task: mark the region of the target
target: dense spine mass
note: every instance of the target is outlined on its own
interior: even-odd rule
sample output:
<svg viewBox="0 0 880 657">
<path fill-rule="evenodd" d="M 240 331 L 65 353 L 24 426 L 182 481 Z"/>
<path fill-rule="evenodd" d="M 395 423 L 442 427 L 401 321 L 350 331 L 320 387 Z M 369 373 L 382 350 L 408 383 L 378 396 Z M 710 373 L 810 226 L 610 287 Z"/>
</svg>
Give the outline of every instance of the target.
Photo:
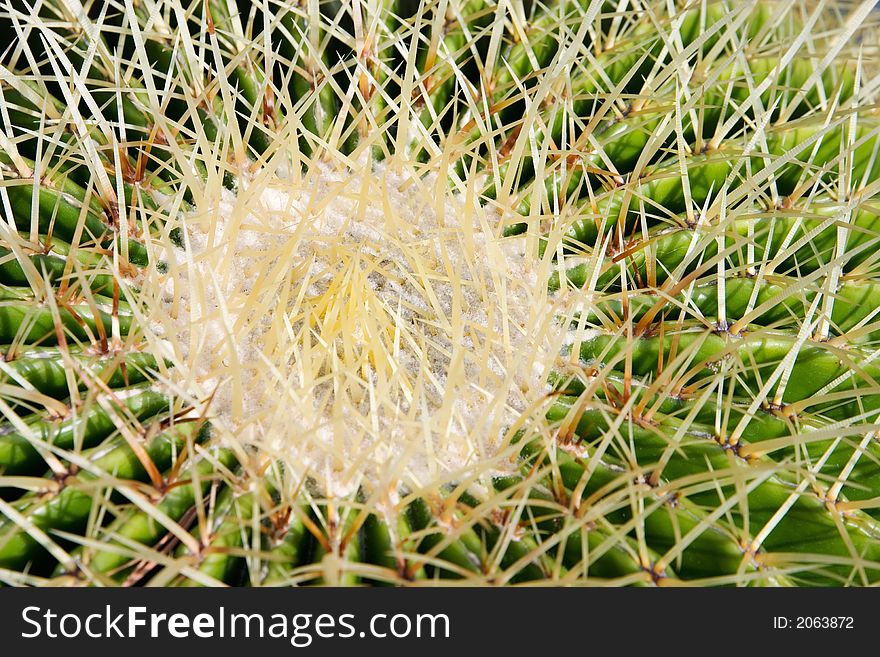
<svg viewBox="0 0 880 657">
<path fill-rule="evenodd" d="M 880 583 L 880 277 L 880 211 L 879 33 L 870 3 L 614 0 L 367 0 L 236 2 L 232 0 L 49 0 L 39 3 L 0 1 L 0 23 L 13 40 L 0 60 L 0 580 L 13 585 L 59 583 L 192 585 L 405 584 L 464 578 L 475 584 L 604 582 L 617 585 L 866 585 Z M 515 474 L 479 470 L 434 487 L 379 490 L 365 483 L 353 494 L 336 498 L 293 472 L 277 454 L 218 438 L 173 383 L 174 360 L 155 351 L 141 295 L 147 272 L 166 267 L 160 245 L 187 242 L 179 217 L 198 209 L 222 184 L 230 189 L 274 166 L 295 179 L 326 163 L 367 171 L 378 161 L 443 177 L 450 188 L 494 211 L 496 234 L 522 241 L 548 274 L 548 309 L 569 335 L 546 382 L 545 404 L 509 430 Z"/>
</svg>

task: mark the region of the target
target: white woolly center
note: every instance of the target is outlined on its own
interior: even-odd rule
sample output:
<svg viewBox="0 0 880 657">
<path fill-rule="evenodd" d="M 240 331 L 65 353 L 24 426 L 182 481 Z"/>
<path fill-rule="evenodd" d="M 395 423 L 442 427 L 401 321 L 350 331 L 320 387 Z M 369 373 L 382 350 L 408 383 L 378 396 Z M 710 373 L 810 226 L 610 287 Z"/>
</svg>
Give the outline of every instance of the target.
<svg viewBox="0 0 880 657">
<path fill-rule="evenodd" d="M 257 445 L 289 464 L 298 474 L 315 478 L 327 494 L 344 495 L 362 485 L 417 488 L 460 477 L 468 468 L 491 461 L 494 470 L 512 467 L 512 459 L 495 458 L 510 440 L 523 413 L 536 407 L 546 392 L 543 383 L 563 338 L 546 305 L 546 290 L 533 257 L 525 257 L 525 240 L 496 238 L 497 217 L 449 192 L 443 184 L 376 164 L 366 175 L 316 167 L 305 182 L 295 184 L 277 179 L 270 184 L 248 184 L 236 195 L 224 190 L 216 204 L 186 220 L 187 248 L 171 251 L 157 328 L 173 349 L 181 390 L 195 386 L 212 420 L 234 439 Z"/>
</svg>

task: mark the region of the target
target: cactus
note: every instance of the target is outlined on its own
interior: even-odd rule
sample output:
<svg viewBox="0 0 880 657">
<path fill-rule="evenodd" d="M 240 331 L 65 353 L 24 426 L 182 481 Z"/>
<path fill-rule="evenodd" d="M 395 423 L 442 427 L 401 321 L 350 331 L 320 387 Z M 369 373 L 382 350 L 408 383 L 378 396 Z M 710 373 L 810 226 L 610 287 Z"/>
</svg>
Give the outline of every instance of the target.
<svg viewBox="0 0 880 657">
<path fill-rule="evenodd" d="M 880 238 L 880 135 L 873 3 L 828 5 L 808 1 L 654 0 L 270 2 L 223 0 L 46 0 L 33 6 L 0 0 L 0 23 L 21 44 L 1 56 L 0 101 L 0 583 L 18 585 L 217 586 L 519 584 L 814 586 L 880 583 L 880 279 L 873 270 Z"/>
</svg>

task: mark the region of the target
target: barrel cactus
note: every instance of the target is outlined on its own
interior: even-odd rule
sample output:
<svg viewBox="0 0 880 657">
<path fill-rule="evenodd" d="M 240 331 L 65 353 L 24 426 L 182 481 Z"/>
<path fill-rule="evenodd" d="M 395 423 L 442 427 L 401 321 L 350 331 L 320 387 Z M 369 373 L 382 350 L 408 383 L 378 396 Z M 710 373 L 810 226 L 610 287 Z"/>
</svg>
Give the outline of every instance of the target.
<svg viewBox="0 0 880 657">
<path fill-rule="evenodd" d="M 880 328 L 880 281 L 874 269 L 880 244 L 877 26 L 871 2 L 656 0 L 241 0 L 2 0 L 0 22 L 9 37 L 0 78 L 0 413 L 0 582 L 10 585 L 432 585 L 446 582 L 641 585 L 867 585 L 880 582 Z"/>
</svg>

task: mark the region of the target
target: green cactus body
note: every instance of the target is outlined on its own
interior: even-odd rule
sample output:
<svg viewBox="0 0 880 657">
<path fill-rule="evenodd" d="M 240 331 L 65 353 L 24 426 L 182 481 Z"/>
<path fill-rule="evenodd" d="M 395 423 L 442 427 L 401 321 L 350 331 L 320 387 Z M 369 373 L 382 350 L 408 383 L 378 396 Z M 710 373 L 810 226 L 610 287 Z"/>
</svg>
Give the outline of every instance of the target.
<svg viewBox="0 0 880 657">
<path fill-rule="evenodd" d="M 3 57 L 0 86 L 0 583 L 16 583 L 15 572 L 42 584 L 202 586 L 533 584 L 840 586 L 880 584 L 880 281 L 878 277 L 880 148 L 875 55 L 857 44 L 880 27 L 867 2 L 844 17 L 808 3 L 745 2 L 372 0 L 366 3 L 124 0 L 102 11 L 78 0 L 45 0 L 33 17 L 10 0 L 0 0 L 0 24 L 31 30 Z"/>
</svg>

